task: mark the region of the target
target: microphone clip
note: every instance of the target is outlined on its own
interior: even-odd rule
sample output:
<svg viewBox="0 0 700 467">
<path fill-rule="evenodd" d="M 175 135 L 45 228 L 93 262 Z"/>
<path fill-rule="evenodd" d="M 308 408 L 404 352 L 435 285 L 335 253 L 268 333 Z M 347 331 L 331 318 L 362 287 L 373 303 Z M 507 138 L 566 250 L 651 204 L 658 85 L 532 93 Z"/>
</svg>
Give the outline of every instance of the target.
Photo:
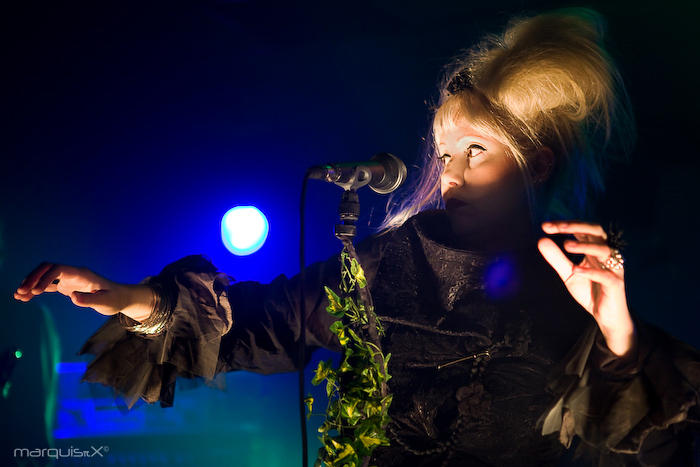
<svg viewBox="0 0 700 467">
<path fill-rule="evenodd" d="M 332 164 L 326 164 L 328 165 L 316 166 L 309 168 L 309 178 L 322 180 L 336 185 L 347 191 L 350 190 L 354 191 L 364 186 L 369 184 L 372 179 L 372 174 L 368 168 L 363 166 L 348 167 L 344 167 Z"/>
<path fill-rule="evenodd" d="M 387 194 L 397 189 L 406 178 L 407 171 L 404 163 L 394 155 L 387 153 L 377 153 L 369 161 L 359 162 L 351 162 L 331 163 L 323 165 L 314 166 L 308 169 L 307 177 L 311 179 L 317 179 L 332 183 L 346 190 L 356 190 L 366 185 L 379 194 Z"/>
</svg>

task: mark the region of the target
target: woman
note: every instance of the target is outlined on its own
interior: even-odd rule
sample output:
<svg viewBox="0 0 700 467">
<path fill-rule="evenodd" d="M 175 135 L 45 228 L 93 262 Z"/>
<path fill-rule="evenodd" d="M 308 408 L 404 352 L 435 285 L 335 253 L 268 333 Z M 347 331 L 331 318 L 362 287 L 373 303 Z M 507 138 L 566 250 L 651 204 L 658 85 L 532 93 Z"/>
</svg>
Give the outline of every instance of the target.
<svg viewBox="0 0 700 467">
<path fill-rule="evenodd" d="M 610 234 L 596 223 L 577 220 L 591 218 L 594 197 L 602 192 L 605 164 L 615 155 L 628 155 L 634 140 L 633 121 L 622 80 L 602 45 L 602 19 L 592 10 L 574 8 L 512 21 L 501 36 L 490 36 L 449 65 L 436 109 L 424 167 L 410 194 L 389 213 L 379 232 L 357 245 L 377 313 L 386 331 L 381 343 L 385 352 L 392 354 L 390 446 L 377 448 L 372 462 L 378 465 L 649 465 L 692 465 L 691 428 L 698 419 L 699 355 L 696 350 L 637 318 L 627 307 L 622 260 Z M 298 277 L 279 276 L 269 284 L 233 282 L 202 256 L 187 256 L 137 285 L 117 284 L 86 269 L 44 263 L 26 277 L 14 297 L 25 302 L 42 293 L 57 291 L 71 297 L 73 302 L 112 317 L 85 344 L 80 352 L 96 354 L 82 380 L 112 385 L 128 398 L 130 408 L 138 398 L 172 406 L 176 376 L 213 378 L 216 374 L 241 369 L 265 373 L 298 369 L 299 314 Z M 307 356 L 317 347 L 341 350 L 329 326 L 335 319 L 326 312 L 325 284 L 337 290 L 340 266 L 337 255 L 308 267 L 305 294 Z"/>
</svg>

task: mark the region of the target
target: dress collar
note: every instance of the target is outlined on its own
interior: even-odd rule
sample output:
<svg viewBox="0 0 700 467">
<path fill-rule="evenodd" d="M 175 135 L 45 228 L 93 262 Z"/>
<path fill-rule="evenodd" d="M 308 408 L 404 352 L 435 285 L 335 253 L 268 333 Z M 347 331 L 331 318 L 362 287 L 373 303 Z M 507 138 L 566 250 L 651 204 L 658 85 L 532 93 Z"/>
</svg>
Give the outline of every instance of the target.
<svg viewBox="0 0 700 467">
<path fill-rule="evenodd" d="M 480 290 L 487 296 L 498 301 L 503 300 L 530 298 L 541 295 L 544 291 L 543 287 L 561 286 L 558 276 L 541 255 L 535 244 L 513 250 L 496 253 L 459 248 L 451 240 L 451 229 L 446 210 L 439 209 L 420 212 L 409 220 L 424 251 L 426 261 L 430 268 L 445 300 L 444 306 L 450 309 L 455 301 L 467 290 Z"/>
<path fill-rule="evenodd" d="M 448 251 L 453 254 L 485 259 L 485 260 L 505 255 L 532 259 L 541 257 L 536 244 L 529 244 L 523 247 L 509 250 L 498 253 L 482 251 L 477 249 L 466 249 L 457 245 L 453 238 L 448 216 L 446 210 L 442 209 L 433 209 L 420 212 L 409 220 L 424 245 L 430 245 L 437 249 Z"/>
</svg>

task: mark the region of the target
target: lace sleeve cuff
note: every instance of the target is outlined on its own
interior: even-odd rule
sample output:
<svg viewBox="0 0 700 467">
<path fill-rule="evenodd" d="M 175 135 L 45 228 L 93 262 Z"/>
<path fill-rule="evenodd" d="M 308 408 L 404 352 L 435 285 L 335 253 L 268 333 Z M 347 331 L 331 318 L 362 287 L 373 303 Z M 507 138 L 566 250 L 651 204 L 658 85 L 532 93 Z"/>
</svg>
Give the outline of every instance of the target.
<svg viewBox="0 0 700 467">
<path fill-rule="evenodd" d="M 112 387 L 125 398 L 130 409 L 139 398 L 151 403 L 160 400 L 162 407 L 173 406 L 175 381 L 178 376 L 192 379 L 203 378 L 209 383 L 221 369 L 219 354 L 222 337 L 230 330 L 233 324 L 232 312 L 228 295 L 228 288 L 233 279 L 217 270 L 208 259 L 200 255 L 190 255 L 168 265 L 158 275 L 145 278 L 141 283 L 153 287 L 159 297 L 158 310 L 142 324 L 121 314 L 112 316 L 85 342 L 78 355 L 89 353 L 95 355 L 80 381 L 95 382 Z"/>
<path fill-rule="evenodd" d="M 656 326 L 634 318 L 638 336 L 638 347 L 631 357 L 624 361 L 616 360 L 605 344 L 595 323 L 586 331 L 565 360 L 563 368 L 547 387 L 555 397 L 555 403 L 540 418 L 543 436 L 558 431 L 560 442 L 568 448 L 576 434 L 588 446 L 600 452 L 640 455 L 646 438 L 653 432 L 690 419 L 689 412 L 697 410 L 700 391 L 700 353 L 693 347 L 675 338 Z"/>
</svg>

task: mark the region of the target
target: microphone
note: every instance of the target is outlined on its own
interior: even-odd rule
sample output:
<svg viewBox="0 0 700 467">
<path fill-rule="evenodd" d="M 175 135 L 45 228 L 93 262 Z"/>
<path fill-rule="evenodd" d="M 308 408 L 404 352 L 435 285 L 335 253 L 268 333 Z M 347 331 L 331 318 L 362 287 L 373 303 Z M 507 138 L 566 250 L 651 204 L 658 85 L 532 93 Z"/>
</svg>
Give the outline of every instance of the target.
<svg viewBox="0 0 700 467">
<path fill-rule="evenodd" d="M 405 164 L 397 157 L 389 153 L 378 153 L 369 160 L 371 161 L 332 163 L 310 167 L 307 172 L 309 178 L 322 180 L 333 183 L 347 190 L 354 189 L 367 185 L 378 194 L 387 194 L 397 189 L 406 180 L 407 172 Z"/>
</svg>

